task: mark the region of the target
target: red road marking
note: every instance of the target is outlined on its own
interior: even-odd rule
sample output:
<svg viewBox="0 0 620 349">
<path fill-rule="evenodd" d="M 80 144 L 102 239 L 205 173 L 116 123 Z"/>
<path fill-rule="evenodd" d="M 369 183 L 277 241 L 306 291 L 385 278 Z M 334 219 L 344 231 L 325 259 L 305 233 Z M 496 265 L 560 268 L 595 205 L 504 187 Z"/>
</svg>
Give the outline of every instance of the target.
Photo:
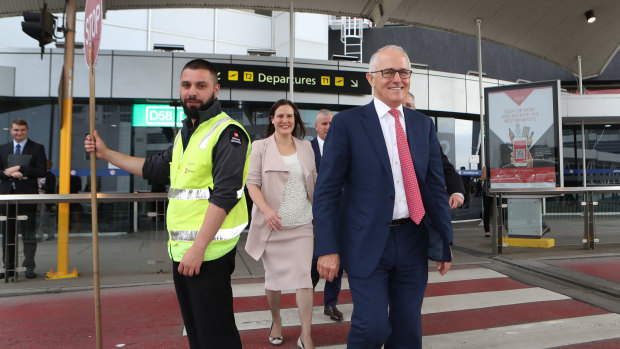
<svg viewBox="0 0 620 349">
<path fill-rule="evenodd" d="M 493 307 L 478 309 L 429 314 L 422 315 L 423 335 L 433 335 L 464 331 L 514 325 L 518 324 L 603 314 L 608 312 L 598 308 L 571 299 L 567 300 L 550 301 Z M 312 326 L 313 339 L 316 345 L 323 346 L 347 343 L 346 339 L 350 326 L 349 322 L 317 325 Z M 268 329 L 240 331 L 245 348 L 270 348 L 267 338 L 269 333 Z M 300 326 L 283 328 L 284 346 L 293 345 L 300 333 Z M 592 347 L 598 349 L 608 347 Z"/>
<path fill-rule="evenodd" d="M 450 295 L 508 290 L 530 288 L 531 286 L 515 281 L 506 277 L 495 278 L 438 283 L 429 284 L 425 293 L 425 297 Z M 235 312 L 245 312 L 269 309 L 267 300 L 265 296 L 242 297 L 236 297 L 234 300 L 234 306 Z M 296 308 L 295 294 L 282 294 L 281 309 Z M 338 304 L 348 304 L 352 303 L 351 291 L 347 290 L 342 290 L 339 295 L 338 300 Z M 323 306 L 323 291 L 314 293 L 314 306 Z"/>
<path fill-rule="evenodd" d="M 568 300 L 561 300 L 510 305 L 449 312 L 426 314 L 422 316 L 423 335 L 432 335 L 464 331 L 497 327 L 507 326 L 525 323 L 545 321 L 557 319 L 578 317 L 603 314 L 608 314 L 605 310 L 570 299 Z"/>
<path fill-rule="evenodd" d="M 599 258 L 577 259 L 562 261 L 549 261 L 546 263 L 573 270 L 605 279 L 611 281 L 620 282 L 620 260 L 617 258 Z"/>
<path fill-rule="evenodd" d="M 516 289 L 531 288 L 531 286 L 521 283 L 506 277 L 501 277 L 499 278 L 493 278 L 469 280 L 458 281 L 437 283 L 433 283 L 428 285 L 425 293 L 425 297 L 440 296 L 485 292 L 509 290 Z"/>
</svg>

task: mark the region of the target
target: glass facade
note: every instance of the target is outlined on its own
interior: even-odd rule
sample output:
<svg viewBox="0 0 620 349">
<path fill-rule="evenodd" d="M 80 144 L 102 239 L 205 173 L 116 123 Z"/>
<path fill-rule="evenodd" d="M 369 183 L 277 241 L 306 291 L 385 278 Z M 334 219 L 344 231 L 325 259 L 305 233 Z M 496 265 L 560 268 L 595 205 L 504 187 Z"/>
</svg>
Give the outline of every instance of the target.
<svg viewBox="0 0 620 349">
<path fill-rule="evenodd" d="M 141 157 L 146 157 L 157 153 L 172 145 L 177 128 L 173 127 L 132 127 L 133 100 L 112 100 L 98 99 L 96 107 L 96 129 L 108 147 L 123 153 Z M 47 157 L 53 161 L 52 172 L 58 174 L 60 136 L 59 109 L 56 99 L 0 98 L 2 105 L 0 109 L 0 144 L 13 140 L 9 131 L 11 121 L 20 117 L 29 123 L 29 136 L 32 140 L 45 145 Z M 90 192 L 89 172 L 90 167 L 89 156 L 83 149 L 84 136 L 89 133 L 89 109 L 88 100 L 74 98 L 73 109 L 71 167 L 72 171 L 71 192 Z M 253 140 L 263 138 L 269 121 L 270 104 L 262 103 L 248 103 L 236 101 L 222 101 L 223 111 L 243 125 Z M 97 160 L 98 175 L 97 184 L 99 192 L 139 192 L 164 191 L 166 188 L 155 187 L 139 176 L 132 176 L 103 161 Z M 316 136 L 314 121 L 319 108 L 305 108 L 299 110 L 306 127 L 306 138 L 311 139 Z"/>
<path fill-rule="evenodd" d="M 583 158 L 582 140 L 585 139 L 586 179 L 587 186 L 616 185 L 620 184 L 620 125 L 616 124 L 584 124 L 584 137 L 582 137 L 582 132 L 581 125 L 564 125 L 563 130 L 564 160 L 565 172 L 565 186 L 583 186 Z"/>
<path fill-rule="evenodd" d="M 109 147 L 124 153 L 140 157 L 146 157 L 157 153 L 171 145 L 178 129 L 174 127 L 131 127 L 134 100 L 124 99 L 98 99 L 96 110 L 96 128 Z M 45 146 L 48 156 L 53 162 L 52 172 L 58 174 L 60 131 L 59 123 L 60 115 L 56 99 L 14 98 L 0 98 L 2 105 L 0 109 L 0 142 L 8 142 L 12 139 L 9 130 L 11 121 L 17 117 L 28 121 L 30 128 L 29 137 Z M 587 186 L 616 185 L 620 179 L 620 125 L 602 125 L 587 124 L 585 128 L 587 181 Z M 479 122 L 476 116 L 461 114 L 447 115 L 443 113 L 430 114 L 436 124 L 441 145 L 456 169 L 477 170 L 480 164 L 471 163 L 471 155 L 479 153 Z M 82 148 L 84 136 L 89 130 L 88 100 L 76 98 L 73 107 L 72 152 L 71 166 L 72 170 L 71 193 L 90 192 L 89 158 Z M 132 176 L 103 161 L 98 161 L 97 187 L 99 192 L 165 192 L 167 187 L 155 185 L 138 176 Z M 257 103 L 237 101 L 222 101 L 224 111 L 244 126 L 253 140 L 263 138 L 269 119 L 270 103 Z M 582 170 L 581 125 L 563 125 L 563 142 L 565 174 L 565 186 L 583 186 Z M 99 206 L 101 232 L 132 231 L 138 222 L 134 222 L 134 205 L 127 203 L 110 203 Z M 545 200 L 544 213 L 548 217 L 555 215 L 571 215 L 578 220 L 581 213 L 580 198 L 568 195 Z M 71 232 L 90 231 L 90 204 L 71 204 Z M 314 122 L 316 114 L 323 106 L 309 105 L 300 105 L 300 112 L 306 127 L 306 139 L 315 138 Z M 620 211 L 615 199 L 617 195 L 606 194 L 600 196 L 599 214 L 611 214 Z M 478 179 L 475 175 L 472 182 L 473 194 L 477 193 Z M 139 216 L 146 215 L 145 209 L 140 209 Z M 473 200 L 479 199 L 472 195 Z"/>
</svg>

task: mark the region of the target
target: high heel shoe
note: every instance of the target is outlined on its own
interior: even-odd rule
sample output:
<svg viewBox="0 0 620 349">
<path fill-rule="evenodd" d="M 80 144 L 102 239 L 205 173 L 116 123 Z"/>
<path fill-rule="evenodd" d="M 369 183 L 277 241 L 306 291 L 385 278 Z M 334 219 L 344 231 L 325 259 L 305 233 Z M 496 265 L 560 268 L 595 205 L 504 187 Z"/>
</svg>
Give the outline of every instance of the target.
<svg viewBox="0 0 620 349">
<path fill-rule="evenodd" d="M 277 346 L 281 345 L 283 341 L 283 336 L 272 337 L 271 335 L 271 331 L 273 327 L 273 322 L 271 325 L 269 336 L 269 341 L 272 345 Z"/>
<path fill-rule="evenodd" d="M 299 337 L 297 343 L 297 348 L 300 349 L 305 349 L 303 342 L 301 341 L 301 337 Z"/>
</svg>

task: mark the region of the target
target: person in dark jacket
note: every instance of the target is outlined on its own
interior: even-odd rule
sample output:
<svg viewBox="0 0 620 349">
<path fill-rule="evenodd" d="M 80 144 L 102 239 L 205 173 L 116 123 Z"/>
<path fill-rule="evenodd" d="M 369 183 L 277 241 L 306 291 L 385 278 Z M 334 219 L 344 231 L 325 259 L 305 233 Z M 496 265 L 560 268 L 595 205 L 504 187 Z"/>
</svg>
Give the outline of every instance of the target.
<svg viewBox="0 0 620 349">
<path fill-rule="evenodd" d="M 28 138 L 29 127 L 26 121 L 18 118 L 12 121 L 10 130 L 13 140 L 0 147 L 0 194 L 39 194 L 37 178 L 46 176 L 46 157 L 44 147 Z M 34 270 L 36 265 L 34 260 L 37 246 L 35 225 L 36 213 L 36 204 L 20 204 L 18 211 L 16 205 L 1 205 L 0 214 L 7 216 L 6 229 L 2 228 L 3 254 L 5 273 L 0 273 L 1 278 L 14 276 L 16 258 L 14 245 L 16 241 L 16 215 L 26 215 L 28 219 L 20 223 L 23 244 L 24 260 L 22 266 L 26 268 L 25 277 L 31 279 L 37 276 Z"/>
<path fill-rule="evenodd" d="M 449 205 L 451 210 L 462 206 L 466 198 L 465 194 L 466 194 L 460 175 L 456 171 L 454 166 L 450 162 L 448 158 L 444 153 L 443 149 L 440 145 L 440 152 L 442 163 L 445 182 L 446 186 L 446 190 L 449 196 Z M 416 110 L 415 103 L 415 96 L 408 91 L 403 101 L 403 107 Z"/>
</svg>

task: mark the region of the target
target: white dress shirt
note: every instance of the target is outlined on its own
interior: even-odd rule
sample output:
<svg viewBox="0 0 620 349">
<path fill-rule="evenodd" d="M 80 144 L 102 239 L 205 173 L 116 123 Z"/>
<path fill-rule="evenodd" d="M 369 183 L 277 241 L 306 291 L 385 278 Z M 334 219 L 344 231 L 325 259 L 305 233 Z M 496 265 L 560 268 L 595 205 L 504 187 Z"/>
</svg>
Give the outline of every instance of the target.
<svg viewBox="0 0 620 349">
<path fill-rule="evenodd" d="M 388 112 L 392 109 L 381 101 L 374 97 L 374 104 L 380 123 L 387 149 L 392 172 L 395 191 L 395 200 L 393 212 L 393 219 L 409 218 L 409 214 L 402 174 L 402 172 L 396 139 L 395 124 L 395 118 Z M 406 126 L 404 120 L 403 108 L 402 105 L 397 108 L 399 111 L 399 120 L 406 135 Z"/>
<path fill-rule="evenodd" d="M 13 154 L 15 154 L 15 150 L 18 143 L 20 146 L 20 151 L 23 153 L 24 148 L 28 140 L 27 138 L 22 142 L 20 143 L 13 140 L 14 145 L 14 149 Z"/>
<path fill-rule="evenodd" d="M 317 136 L 318 145 L 320 150 L 320 154 L 322 157 L 323 153 L 323 149 L 324 143 L 325 141 L 321 139 L 321 138 Z"/>
</svg>

